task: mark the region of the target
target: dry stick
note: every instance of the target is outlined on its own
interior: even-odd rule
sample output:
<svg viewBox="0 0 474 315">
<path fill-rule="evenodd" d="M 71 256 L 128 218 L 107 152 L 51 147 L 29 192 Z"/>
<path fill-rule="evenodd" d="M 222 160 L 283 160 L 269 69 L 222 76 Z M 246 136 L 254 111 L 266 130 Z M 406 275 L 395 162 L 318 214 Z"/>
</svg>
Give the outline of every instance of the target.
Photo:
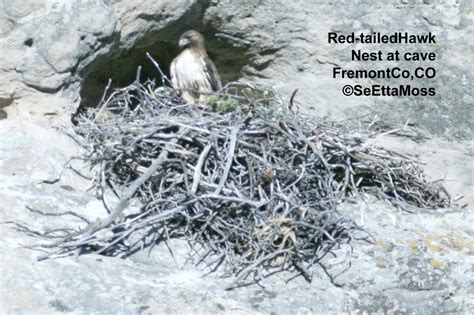
<svg viewBox="0 0 474 315">
<path fill-rule="evenodd" d="M 99 250 L 94 253 L 98 254 L 102 253 L 104 252 L 130 235 L 137 230 L 141 228 L 140 224 L 139 224 L 132 227 L 126 231 L 121 236 L 116 238 L 111 242 Z M 166 219 L 166 215 L 167 216 L 171 216 L 185 208 L 181 206 L 178 206 L 163 213 L 159 215 L 157 215 L 161 217 L 165 217 L 165 219 L 162 219 L 162 221 Z M 155 216 L 152 218 L 156 221 L 157 217 L 157 216 Z"/>
<path fill-rule="evenodd" d="M 27 207 L 25 208 L 31 212 L 40 214 L 46 216 L 61 216 L 70 215 L 76 217 L 89 224 L 90 222 L 89 220 L 82 216 L 72 211 L 59 212 L 51 213 L 46 212 L 33 208 L 29 206 L 25 206 Z"/>
<path fill-rule="evenodd" d="M 110 101 L 115 93 L 112 93 L 107 100 L 106 102 L 105 100 L 106 96 L 109 89 L 111 85 L 112 81 L 109 77 L 109 79 L 106 88 L 105 87 L 104 92 L 100 101 L 99 104 L 105 105 L 106 104 Z M 105 106 L 101 106 L 97 114 L 99 114 Z M 93 124 L 95 121 L 95 117 L 92 121 Z M 99 115 L 95 116 L 98 117 L 98 116 Z"/>
<path fill-rule="evenodd" d="M 106 227 L 115 221 L 118 217 L 128 205 L 129 202 L 139 188 L 141 186 L 153 175 L 167 158 L 168 156 L 168 150 L 163 150 L 156 159 L 154 159 L 152 163 L 148 169 L 138 178 L 131 184 L 123 196 L 120 202 L 113 210 L 109 216 L 103 220 L 98 220 L 94 223 L 88 226 L 84 235 L 89 236 L 101 229 Z M 176 133 L 183 135 L 187 134 L 188 130 L 181 129 Z M 174 144 L 177 142 L 177 138 L 170 141 L 170 144 Z"/>
<path fill-rule="evenodd" d="M 191 193 L 196 193 L 200 180 L 202 167 L 206 159 L 209 152 L 212 147 L 212 143 L 208 143 L 205 147 L 200 155 L 197 163 L 195 167 L 193 178 L 193 182 L 191 188 Z"/>
<path fill-rule="evenodd" d="M 295 89 L 291 95 L 289 102 L 289 107 L 288 107 L 290 111 L 292 111 L 294 104 L 293 105 L 294 99 L 294 98 L 296 94 L 298 91 L 298 89 Z"/>
<path fill-rule="evenodd" d="M 165 85 L 165 80 L 172 88 L 172 84 L 171 82 L 168 78 L 163 72 L 161 68 L 157 62 L 156 62 L 151 56 L 148 52 L 146 54 L 148 58 L 155 66 L 159 72 L 161 76 L 162 84 L 164 87 Z"/>
<path fill-rule="evenodd" d="M 233 289 L 240 281 L 248 276 L 250 272 L 260 265 L 266 261 L 274 258 L 280 255 L 291 252 L 292 248 L 287 248 L 287 249 L 276 251 L 258 259 L 253 263 L 241 271 L 239 275 L 230 285 L 225 288 L 227 290 Z"/>
<path fill-rule="evenodd" d="M 284 267 L 276 258 L 280 254 L 306 269 L 299 271 L 308 276 L 314 263 L 333 250 L 333 246 L 350 238 L 352 227 L 341 221 L 336 208 L 337 202 L 345 198 L 344 191 L 357 188 L 355 181 L 364 181 L 364 188 L 379 186 L 380 182 L 369 175 L 375 162 L 393 178 L 393 182 L 402 194 L 401 199 L 420 205 L 437 204 L 441 202 L 437 192 L 425 184 L 419 170 L 411 168 L 411 161 L 400 161 L 400 155 L 364 145 L 366 139 L 372 136 L 368 131 L 359 129 L 350 134 L 340 125 L 313 122 L 289 113 L 279 125 L 276 118 L 257 114 L 249 120 L 245 120 L 246 113 L 237 112 L 228 114 L 212 113 L 197 105 L 183 106 L 166 88 L 155 90 L 153 83 L 137 83 L 129 87 L 117 90 L 90 115 L 81 116 L 78 130 L 81 145 L 90 153 L 85 159 L 93 167 L 100 167 L 101 161 L 109 161 L 105 174 L 113 185 L 132 188 L 131 178 L 141 178 L 155 162 L 156 152 L 168 152 L 172 159 L 167 156 L 161 164 L 164 173 L 147 180 L 132 193 L 144 202 L 148 211 L 130 220 L 120 220 L 123 209 L 114 209 L 112 213 L 119 212 L 106 227 L 102 227 L 110 217 L 94 225 L 96 232 L 91 229 L 67 235 L 59 246 L 63 246 L 61 254 L 72 252 L 79 247 L 99 245 L 99 252 L 111 250 L 115 255 L 118 244 L 140 229 L 168 228 L 171 235 L 184 235 L 187 239 L 207 246 L 239 270 L 237 282 L 254 274 L 254 280 L 263 278 L 262 271 L 275 267 Z M 270 180 L 257 175 L 261 169 L 272 169 Z M 226 87 L 220 93 L 244 103 L 246 98 L 234 97 Z M 263 108 L 274 99 L 251 100 Z M 143 101 L 134 111 L 130 110 L 130 101 Z M 380 191 L 380 198 L 390 200 L 390 196 Z M 185 137 L 177 133 L 188 129 L 189 135 Z M 216 158 L 209 158 L 210 149 L 215 150 Z M 240 124 L 241 128 L 235 131 L 233 124 Z M 282 237 L 283 241 L 276 245 L 274 241 Z M 238 161 L 242 155 L 246 162 Z M 129 252 L 128 246 L 120 249 Z M 361 177 L 354 180 L 354 173 Z M 345 177 L 332 176 L 339 173 Z M 401 200 L 391 200 L 395 204 Z M 436 199 L 428 200 L 431 195 Z"/>
<path fill-rule="evenodd" d="M 232 128 L 230 138 L 230 144 L 225 167 L 224 172 L 218 185 L 218 186 L 215 191 L 214 194 L 218 195 L 221 191 L 224 186 L 230 171 L 232 164 L 234 156 L 236 145 L 237 139 L 237 135 L 241 125 L 237 125 Z"/>
<path fill-rule="evenodd" d="M 317 154 L 324 166 L 329 172 L 331 169 L 328 163 L 321 152 L 320 151 L 316 146 L 315 144 L 308 140 L 308 139 L 304 134 L 302 130 L 298 124 L 295 123 L 291 125 L 297 130 L 297 131 L 299 135 L 299 140 L 300 140 L 307 144 L 315 154 Z"/>
</svg>

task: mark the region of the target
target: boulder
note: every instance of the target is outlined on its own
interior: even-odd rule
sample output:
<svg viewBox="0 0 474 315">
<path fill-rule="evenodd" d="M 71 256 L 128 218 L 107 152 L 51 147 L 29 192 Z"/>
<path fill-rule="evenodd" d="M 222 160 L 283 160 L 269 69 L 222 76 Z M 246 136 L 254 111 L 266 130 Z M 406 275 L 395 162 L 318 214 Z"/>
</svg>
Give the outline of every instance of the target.
<svg viewBox="0 0 474 315">
<path fill-rule="evenodd" d="M 262 286 L 254 285 L 230 291 L 223 290 L 232 280 L 223 269 L 208 275 L 209 269 L 186 260 L 187 246 L 178 240 L 172 241 L 173 256 L 164 244 L 124 259 L 92 255 L 37 261 L 41 253 L 24 247 L 40 240 L 15 229 L 12 221 L 40 229 L 65 226 L 75 228 L 84 223 L 73 216 L 45 216 L 27 211 L 26 206 L 53 214 L 72 211 L 93 220 L 106 214 L 101 202 L 87 189 L 89 182 L 64 166 L 82 150 L 65 133 L 70 130 L 71 116 L 81 105 L 94 106 L 111 76 L 120 85 L 134 81 L 137 65 L 143 65 L 142 76 L 160 79 L 156 71 L 146 60 L 145 52 L 150 51 L 166 72 L 170 60 L 177 53 L 176 42 L 182 31 L 193 28 L 203 31 L 211 55 L 225 80 L 237 79 L 267 84 L 277 89 L 287 102 L 293 90 L 298 89 L 294 102 L 302 112 L 332 119 L 340 119 L 379 115 L 383 121 L 401 128 L 406 122 L 424 129 L 429 139 L 416 139 L 390 135 L 374 139 L 375 143 L 413 154 L 429 163 L 424 167 L 432 180 L 446 177 L 447 190 L 454 196 L 465 194 L 464 202 L 474 202 L 473 183 L 472 111 L 474 78 L 472 29 L 474 14 L 473 1 L 358 1 L 322 2 L 318 1 L 182 0 L 119 1 L 16 0 L 0 2 L 0 275 L 0 313 L 30 314 L 37 313 L 60 314 L 257 313 L 410 313 L 474 313 L 474 286 L 471 279 L 474 252 L 472 207 L 405 213 L 377 200 L 370 199 L 343 206 L 344 213 L 355 220 L 374 237 L 374 243 L 354 240 L 352 249 L 342 246 L 338 257 L 327 257 L 328 272 L 334 275 L 348 267 L 347 255 L 352 257 L 351 267 L 332 282 L 322 269 L 316 269 L 311 284 L 286 272 L 269 277 Z M 335 79 L 331 77 L 333 66 L 346 69 L 385 68 L 393 66 L 393 61 L 351 61 L 351 49 L 436 52 L 436 60 L 429 63 L 437 70 L 436 80 L 416 82 L 436 87 L 435 97 L 345 97 L 340 90 L 346 84 L 398 84 L 396 80 Z M 389 32 L 436 33 L 437 43 L 431 46 L 362 44 L 335 45 L 327 42 L 327 32 Z M 400 61 L 398 67 L 412 67 L 412 63 Z M 86 167 L 76 160 L 75 168 Z"/>
<path fill-rule="evenodd" d="M 238 1 L 222 0 L 206 11 L 205 21 L 218 31 L 217 36 L 228 38 L 238 45 L 244 42 L 249 46 L 252 58 L 246 73 L 250 78 L 266 82 L 278 88 L 288 97 L 295 89 L 299 90 L 295 100 L 306 111 L 314 115 L 335 118 L 362 117 L 367 114 L 376 114 L 396 124 L 402 124 L 409 121 L 435 134 L 455 139 L 472 139 L 472 114 L 474 66 L 470 60 L 470 52 L 474 51 L 474 42 L 467 39 L 472 36 L 474 16 L 472 1 L 406 1 L 374 4 L 370 1 L 339 1 L 327 2 L 298 0 L 294 1 Z M 418 44 L 340 44 L 328 43 L 328 32 L 347 35 L 353 32 L 369 34 L 376 32 L 389 35 L 395 32 L 406 32 L 410 34 L 426 34 L 431 32 L 436 35 L 436 43 L 428 45 Z M 397 67 L 414 70 L 419 66 L 436 68 L 437 74 L 434 79 L 397 80 L 393 79 L 334 79 L 332 75 L 334 66 L 353 70 L 362 69 L 373 70 Z M 366 87 L 372 84 L 409 84 L 421 87 L 435 87 L 436 95 L 432 97 L 368 97 L 344 96 L 340 89 L 346 84 L 360 84 Z M 399 61 L 352 61 L 351 50 L 360 50 L 367 52 L 389 52 L 398 50 L 402 52 L 435 52 L 436 60 L 427 62 Z"/>
</svg>

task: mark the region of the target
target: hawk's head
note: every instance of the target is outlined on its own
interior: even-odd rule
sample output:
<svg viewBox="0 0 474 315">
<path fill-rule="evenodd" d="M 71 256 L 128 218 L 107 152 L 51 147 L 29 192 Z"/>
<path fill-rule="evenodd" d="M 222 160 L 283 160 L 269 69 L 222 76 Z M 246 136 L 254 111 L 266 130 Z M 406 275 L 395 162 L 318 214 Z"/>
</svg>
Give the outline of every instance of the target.
<svg viewBox="0 0 474 315">
<path fill-rule="evenodd" d="M 204 39 L 203 35 L 198 32 L 193 30 L 189 30 L 181 35 L 179 42 L 179 47 L 182 49 L 188 48 L 188 47 L 192 48 L 196 48 L 205 49 L 204 40 Z"/>
</svg>

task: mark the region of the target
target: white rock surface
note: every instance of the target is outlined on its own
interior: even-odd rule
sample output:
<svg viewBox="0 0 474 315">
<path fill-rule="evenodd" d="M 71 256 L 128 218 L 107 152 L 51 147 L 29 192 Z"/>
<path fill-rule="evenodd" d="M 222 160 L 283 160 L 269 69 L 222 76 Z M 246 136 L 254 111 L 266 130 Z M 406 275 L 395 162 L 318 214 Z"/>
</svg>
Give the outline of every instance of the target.
<svg viewBox="0 0 474 315">
<path fill-rule="evenodd" d="M 222 0 L 206 11 L 205 19 L 219 31 L 218 36 L 226 36 L 238 44 L 244 39 L 256 53 L 247 71 L 261 80 L 277 86 L 289 97 L 292 91 L 299 89 L 295 102 L 302 105 L 304 110 L 316 115 L 340 118 L 360 116 L 369 113 L 377 113 L 386 119 L 404 123 L 409 120 L 436 134 L 467 139 L 472 138 L 472 105 L 474 101 L 474 65 L 471 60 L 474 43 L 471 39 L 474 28 L 474 13 L 472 1 L 380 1 L 376 3 L 372 1 L 307 1 L 303 0 L 289 1 L 280 0 L 270 1 Z M 346 69 L 384 69 L 396 66 L 413 70 L 418 66 L 432 66 L 438 71 L 435 80 L 408 80 L 332 79 L 332 70 L 334 64 Z M 337 32 L 341 34 L 378 32 L 389 35 L 395 32 L 407 32 L 411 34 L 424 34 L 431 32 L 436 35 L 436 44 L 427 45 L 391 44 L 328 44 L 328 32 Z M 435 97 L 346 97 L 340 92 L 344 85 L 358 83 L 366 87 L 373 83 L 386 84 L 411 84 L 417 86 L 436 87 L 437 93 Z M 351 61 L 351 49 L 371 52 L 408 51 L 436 53 L 436 61 L 415 63 L 404 61 L 397 62 L 385 61 Z"/>
<path fill-rule="evenodd" d="M 404 122 L 407 118 L 437 135 L 472 139 L 473 63 L 472 23 L 474 11 L 472 1 L 355 2 L 283 1 L 134 1 L 0 0 L 0 117 L 8 115 L 0 123 L 0 314 L 149 314 L 182 313 L 280 314 L 401 313 L 426 314 L 452 313 L 467 314 L 474 313 L 474 241 L 472 206 L 459 210 L 424 211 L 414 214 L 405 213 L 374 200 L 356 205 L 347 205 L 344 211 L 365 227 L 377 239 L 374 245 L 355 240 L 351 268 L 335 280 L 341 287 L 333 286 L 321 270 L 316 270 L 315 280 L 310 284 L 299 278 L 286 282 L 290 275 L 280 274 L 268 279 L 264 287 L 254 286 L 226 292 L 225 287 L 232 279 L 219 277 L 220 272 L 204 277 L 205 271 L 191 264 L 184 264 L 186 247 L 177 240 L 173 245 L 178 255 L 178 266 L 174 263 L 166 248 L 158 247 L 148 257 L 144 252 L 124 260 L 93 255 L 36 262 L 39 253 L 22 247 L 37 240 L 14 229 L 8 221 L 15 220 L 38 227 L 63 225 L 76 226 L 81 223 L 71 218 L 48 219 L 25 211 L 27 205 L 54 212 L 76 211 L 94 218 L 105 214 L 100 202 L 84 191 L 87 183 L 62 168 L 79 148 L 57 128 L 69 125 L 70 115 L 78 106 L 81 81 L 96 63 L 123 50 L 161 40 L 174 41 L 182 30 L 193 27 L 211 30 L 229 43 L 242 46 L 249 52 L 251 60 L 244 72 L 246 78 L 279 86 L 286 97 L 296 88 L 300 89 L 295 100 L 306 111 L 322 116 L 345 117 L 366 112 L 377 112 L 398 122 Z M 378 30 L 436 31 L 441 39 L 439 47 L 434 47 L 439 54 L 439 99 L 364 99 L 341 97 L 339 84 L 330 78 L 331 63 L 352 67 L 347 51 L 325 44 L 327 30 L 355 31 Z M 432 179 L 446 176 L 448 189 L 453 195 L 464 194 L 466 201 L 473 203 L 473 146 L 470 140 L 454 142 L 435 137 L 429 141 L 418 143 L 402 138 L 388 136 L 377 140 L 381 144 L 419 155 L 427 164 L 425 168 Z M 344 266 L 337 258 L 330 261 L 330 272 L 336 272 Z M 57 179 L 62 172 L 61 180 L 53 184 L 44 183 Z"/>
</svg>

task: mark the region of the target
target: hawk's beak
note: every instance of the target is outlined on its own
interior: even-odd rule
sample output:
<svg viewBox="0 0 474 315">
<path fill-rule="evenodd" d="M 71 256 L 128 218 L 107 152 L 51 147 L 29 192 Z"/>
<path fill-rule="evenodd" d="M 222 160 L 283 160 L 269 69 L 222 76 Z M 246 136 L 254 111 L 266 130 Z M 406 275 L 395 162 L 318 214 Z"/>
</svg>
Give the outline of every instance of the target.
<svg viewBox="0 0 474 315">
<path fill-rule="evenodd" d="M 180 39 L 179 43 L 179 47 L 182 49 L 186 47 L 188 44 L 189 46 L 190 41 L 189 39 L 183 38 L 181 39 Z"/>
</svg>

